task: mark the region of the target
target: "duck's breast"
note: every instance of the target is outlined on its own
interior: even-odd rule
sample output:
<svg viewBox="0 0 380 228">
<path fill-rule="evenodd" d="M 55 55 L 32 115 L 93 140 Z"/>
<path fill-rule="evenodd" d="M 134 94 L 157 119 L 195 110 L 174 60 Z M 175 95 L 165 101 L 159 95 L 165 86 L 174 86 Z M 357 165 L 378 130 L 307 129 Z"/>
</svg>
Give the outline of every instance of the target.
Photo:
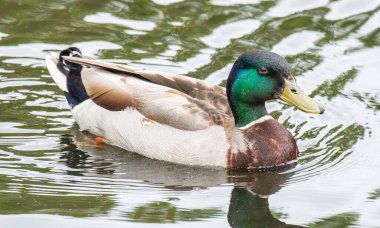
<svg viewBox="0 0 380 228">
<path fill-rule="evenodd" d="M 268 118 L 263 121 L 256 123 L 242 131 L 244 137 L 247 144 L 247 149 L 244 151 L 230 151 L 228 158 L 228 167 L 235 169 L 261 170 L 283 165 L 296 159 L 298 154 L 298 148 L 294 138 L 288 130 L 282 125 L 272 118 Z"/>
</svg>

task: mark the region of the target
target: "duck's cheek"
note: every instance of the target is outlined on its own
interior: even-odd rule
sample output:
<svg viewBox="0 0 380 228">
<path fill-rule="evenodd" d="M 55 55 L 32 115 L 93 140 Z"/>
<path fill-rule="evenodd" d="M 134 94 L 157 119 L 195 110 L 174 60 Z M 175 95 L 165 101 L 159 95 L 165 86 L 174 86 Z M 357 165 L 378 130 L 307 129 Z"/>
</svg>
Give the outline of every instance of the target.
<svg viewBox="0 0 380 228">
<path fill-rule="evenodd" d="M 285 80 L 283 78 L 279 78 L 281 79 L 276 80 L 276 83 L 274 88 L 272 92 L 271 99 L 277 99 L 282 95 L 285 88 Z"/>
<path fill-rule="evenodd" d="M 282 94 L 283 94 L 284 88 L 285 87 L 277 87 L 275 91 L 274 91 L 272 95 L 272 99 L 279 99 Z"/>
</svg>

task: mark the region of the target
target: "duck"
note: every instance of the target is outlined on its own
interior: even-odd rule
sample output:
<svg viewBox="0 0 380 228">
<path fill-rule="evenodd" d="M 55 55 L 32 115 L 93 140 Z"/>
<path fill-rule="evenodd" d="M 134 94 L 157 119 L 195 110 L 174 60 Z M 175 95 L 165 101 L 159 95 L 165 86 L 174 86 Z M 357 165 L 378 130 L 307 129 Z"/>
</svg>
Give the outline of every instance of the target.
<svg viewBox="0 0 380 228">
<path fill-rule="evenodd" d="M 108 62 L 84 56 L 78 48 L 70 47 L 58 53 L 49 53 L 46 58 L 47 69 L 57 85 L 62 91 L 71 109 L 73 117 L 81 130 L 103 138 L 105 143 L 154 159 L 190 166 L 200 166 L 214 168 L 224 168 L 230 170 L 265 171 L 284 166 L 297 160 L 299 151 L 295 140 L 289 130 L 268 114 L 265 104 L 268 100 L 279 99 L 307 113 L 322 114 L 325 110 L 323 105 L 309 96 L 298 86 L 287 61 L 281 56 L 273 52 L 262 50 L 252 50 L 240 55 L 234 63 L 228 76 L 226 88 L 209 84 L 203 80 L 176 74 L 155 71 L 133 66 Z"/>
</svg>

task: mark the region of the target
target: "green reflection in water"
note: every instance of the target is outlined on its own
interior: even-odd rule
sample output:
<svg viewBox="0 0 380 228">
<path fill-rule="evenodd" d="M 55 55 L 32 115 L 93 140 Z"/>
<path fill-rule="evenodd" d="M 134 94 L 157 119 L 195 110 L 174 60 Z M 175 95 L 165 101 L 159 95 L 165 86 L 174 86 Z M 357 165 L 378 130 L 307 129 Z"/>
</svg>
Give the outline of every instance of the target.
<svg viewBox="0 0 380 228">
<path fill-rule="evenodd" d="M 374 110 L 374 112 L 380 110 L 380 94 L 363 93 L 359 93 L 355 92 L 355 93 L 350 94 L 354 97 L 365 104 L 366 104 L 367 108 Z M 376 114 L 375 112 L 374 114 Z"/>
<path fill-rule="evenodd" d="M 350 227 L 355 224 L 359 217 L 360 216 L 356 213 L 344 213 L 342 214 L 334 215 L 327 218 L 322 219 L 319 221 L 311 224 L 307 227 L 315 228 L 313 227 L 319 227 L 338 228 L 343 228 Z"/>
<path fill-rule="evenodd" d="M 311 70 L 316 66 L 322 62 L 322 61 L 321 57 L 315 54 L 311 53 L 304 52 L 293 56 L 290 56 L 286 58 L 289 63 L 292 67 L 292 74 L 296 76 L 300 75 L 305 72 Z"/>
<path fill-rule="evenodd" d="M 248 189 L 240 188 L 236 187 L 232 192 L 228 215 L 228 220 L 231 227 L 241 228 L 248 227 L 303 227 L 301 226 L 287 224 L 279 220 L 281 218 L 286 217 L 280 212 L 271 211 L 269 205 L 267 197 L 263 197 L 256 194 Z"/>
<path fill-rule="evenodd" d="M 0 185 L 1 194 L 0 195 L 0 214 L 51 214 L 68 216 L 79 217 L 91 217 L 105 215 L 109 212 L 109 210 L 115 206 L 115 202 L 106 195 L 87 195 L 73 196 L 62 194 L 47 195 L 43 194 L 41 195 L 29 192 L 34 188 L 26 183 L 22 183 L 24 187 L 16 192 L 14 191 L 4 191 L 6 187 Z M 1 181 L 4 178 L 0 178 Z"/>
<path fill-rule="evenodd" d="M 169 202 L 163 202 L 159 201 L 157 202 L 153 202 L 137 207 L 131 212 L 127 213 L 128 220 L 134 222 L 159 223 L 173 223 L 181 221 L 198 221 L 202 220 L 216 217 L 221 214 L 221 210 L 216 208 L 189 209 L 182 209 L 178 208 Z"/>
<path fill-rule="evenodd" d="M 361 38 L 361 39 L 367 47 L 372 47 L 379 46 L 380 44 L 380 28 L 377 28 L 372 32 Z"/>
<path fill-rule="evenodd" d="M 323 83 L 314 90 L 311 95 L 312 96 L 320 95 L 321 96 L 327 97 L 328 101 L 335 97 L 342 94 L 341 93 L 341 92 L 346 84 L 353 80 L 357 74 L 358 71 L 356 69 L 352 69 L 348 71 L 341 74 L 341 75 L 334 79 Z"/>
<path fill-rule="evenodd" d="M 286 219 L 287 215 L 283 212 L 279 210 L 274 210 L 270 208 L 269 201 L 270 195 L 274 194 L 280 190 L 284 185 L 294 174 L 294 172 L 282 173 L 273 172 L 269 173 L 253 173 L 233 172 L 229 172 L 229 182 L 236 184 L 233 190 L 232 190 L 227 218 L 231 227 L 241 228 L 250 227 L 303 227 L 295 225 L 288 224 L 280 220 Z"/>
<path fill-rule="evenodd" d="M 368 199 L 373 200 L 380 199 L 380 189 L 377 189 L 375 190 L 369 194 L 369 195 Z"/>
<path fill-rule="evenodd" d="M 319 161 L 319 166 L 332 162 L 338 158 L 342 159 L 352 153 L 352 148 L 359 140 L 363 139 L 365 132 L 365 128 L 358 124 L 353 124 L 337 132 L 335 132 L 343 126 L 338 126 L 330 130 L 320 141 L 316 143 L 314 147 L 309 148 L 305 150 L 299 159 L 299 163 L 306 163 L 318 158 L 322 158 L 320 162 Z M 324 128 L 316 128 L 311 131 L 314 131 L 314 134 L 309 131 L 304 134 L 309 135 L 315 136 L 315 132 L 318 132 Z M 325 143 L 324 141 L 330 134 L 334 134 L 334 138 L 327 140 Z M 305 138 L 305 136 L 301 136 L 301 138 Z"/>
</svg>

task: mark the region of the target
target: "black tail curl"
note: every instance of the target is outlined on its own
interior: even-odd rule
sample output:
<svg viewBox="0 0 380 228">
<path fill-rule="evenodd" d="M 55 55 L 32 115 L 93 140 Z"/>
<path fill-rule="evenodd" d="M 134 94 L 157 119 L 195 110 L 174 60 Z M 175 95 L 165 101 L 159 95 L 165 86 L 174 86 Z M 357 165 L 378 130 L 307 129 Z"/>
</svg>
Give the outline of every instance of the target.
<svg viewBox="0 0 380 228">
<path fill-rule="evenodd" d="M 78 48 L 74 47 L 70 47 L 60 52 L 59 59 L 57 65 L 58 69 L 66 76 L 66 81 L 68 92 L 64 93 L 69 104 L 72 108 L 81 103 L 89 98 L 86 91 L 81 78 L 82 65 L 75 63 L 70 62 L 63 59 L 63 56 L 67 56 L 76 57 L 82 58 L 82 53 Z"/>
<path fill-rule="evenodd" d="M 58 67 L 61 72 L 67 76 L 67 75 L 70 71 L 73 72 L 80 72 L 82 69 L 82 65 L 75 63 L 70 62 L 63 59 L 63 56 L 67 56 L 76 57 L 82 58 L 82 54 L 80 50 L 78 48 L 74 47 L 70 47 L 60 52 L 59 56 Z"/>
</svg>

